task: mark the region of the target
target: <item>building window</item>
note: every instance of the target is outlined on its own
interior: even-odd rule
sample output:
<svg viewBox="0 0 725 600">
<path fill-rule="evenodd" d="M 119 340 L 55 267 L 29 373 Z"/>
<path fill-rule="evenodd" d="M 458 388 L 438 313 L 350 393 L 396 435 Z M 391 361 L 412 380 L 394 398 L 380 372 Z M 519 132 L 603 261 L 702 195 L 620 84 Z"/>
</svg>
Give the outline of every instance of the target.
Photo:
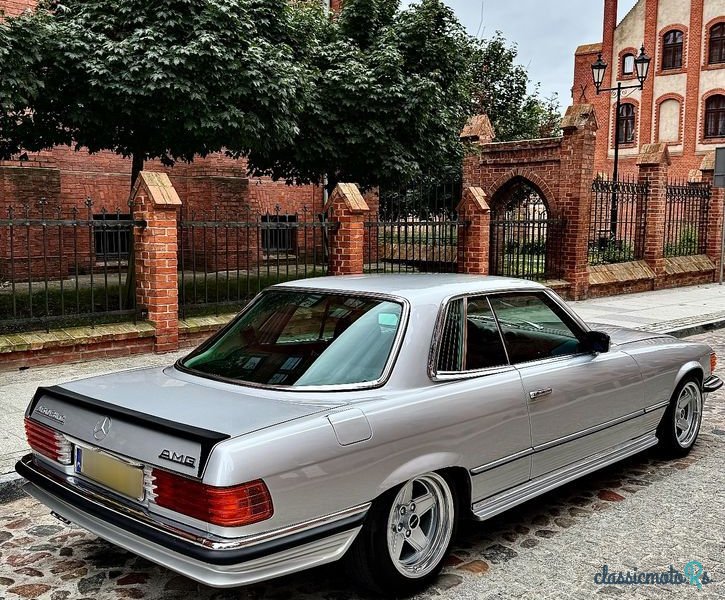
<svg viewBox="0 0 725 600">
<path fill-rule="evenodd" d="M 96 260 L 100 262 L 121 261 L 128 260 L 131 244 L 132 229 L 127 225 L 131 220 L 131 214 L 102 213 L 93 215 L 94 248 Z"/>
<path fill-rule="evenodd" d="M 719 23 L 710 28 L 709 49 L 709 64 L 714 64 L 725 63 L 725 23 Z"/>
<path fill-rule="evenodd" d="M 725 137 L 725 95 L 714 95 L 706 100 L 705 109 L 705 138 L 716 138 Z"/>
<path fill-rule="evenodd" d="M 633 143 L 635 139 L 635 130 L 636 110 L 634 105 L 628 103 L 621 105 L 620 109 L 618 126 L 619 130 L 619 139 L 620 143 Z"/>
<path fill-rule="evenodd" d="M 663 46 L 662 69 L 665 70 L 678 69 L 682 67 L 683 53 L 683 32 L 678 30 L 673 30 L 666 33 L 663 38 Z"/>
<path fill-rule="evenodd" d="M 681 116 L 681 103 L 676 99 L 666 99 L 660 103 L 658 115 L 658 136 L 659 142 L 672 143 L 676 143 L 680 141 Z"/>
<path fill-rule="evenodd" d="M 294 253 L 296 249 L 295 244 L 296 237 L 295 234 L 297 227 L 297 215 L 262 215 L 262 249 L 266 252 L 289 252 Z"/>
<path fill-rule="evenodd" d="M 635 58 L 633 54 L 628 53 L 623 56 L 622 61 L 622 75 L 631 75 L 634 73 L 635 65 Z"/>
</svg>

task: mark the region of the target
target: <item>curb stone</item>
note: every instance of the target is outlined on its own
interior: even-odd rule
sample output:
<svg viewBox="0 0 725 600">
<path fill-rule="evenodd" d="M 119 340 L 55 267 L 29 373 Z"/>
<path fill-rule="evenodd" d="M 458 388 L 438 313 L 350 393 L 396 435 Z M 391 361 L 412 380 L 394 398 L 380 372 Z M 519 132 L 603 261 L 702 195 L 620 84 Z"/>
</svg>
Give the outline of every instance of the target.
<svg viewBox="0 0 725 600">
<path fill-rule="evenodd" d="M 670 335 L 680 339 L 725 328 L 725 313 L 719 313 L 716 318 L 703 321 L 697 318 L 689 319 L 689 324 L 686 319 L 670 322 L 670 328 L 666 327 L 667 323 L 654 324 L 635 328 L 644 331 L 650 331 Z M 4 505 L 22 497 L 24 493 L 22 489 L 22 478 L 14 471 L 0 476 L 0 505 Z M 715 315 L 703 315 L 706 317 Z"/>
</svg>

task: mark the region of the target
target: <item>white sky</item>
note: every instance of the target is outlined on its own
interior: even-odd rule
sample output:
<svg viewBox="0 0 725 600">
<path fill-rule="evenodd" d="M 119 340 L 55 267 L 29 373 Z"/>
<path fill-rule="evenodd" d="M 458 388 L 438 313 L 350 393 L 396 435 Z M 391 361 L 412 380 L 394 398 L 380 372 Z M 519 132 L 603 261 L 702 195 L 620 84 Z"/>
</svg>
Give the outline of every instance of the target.
<svg viewBox="0 0 725 600">
<path fill-rule="evenodd" d="M 570 104 L 570 91 L 573 75 L 574 51 L 578 45 L 601 41 L 604 0 L 444 0 L 455 12 L 460 20 L 471 34 L 489 38 L 499 29 L 508 40 L 519 45 L 519 62 L 527 67 L 532 82 L 541 82 L 541 96 L 548 96 L 554 92 L 558 93 L 563 110 Z M 637 0 L 619 0 L 620 20 L 634 5 Z M 403 5 L 411 4 L 414 0 L 402 0 Z"/>
</svg>

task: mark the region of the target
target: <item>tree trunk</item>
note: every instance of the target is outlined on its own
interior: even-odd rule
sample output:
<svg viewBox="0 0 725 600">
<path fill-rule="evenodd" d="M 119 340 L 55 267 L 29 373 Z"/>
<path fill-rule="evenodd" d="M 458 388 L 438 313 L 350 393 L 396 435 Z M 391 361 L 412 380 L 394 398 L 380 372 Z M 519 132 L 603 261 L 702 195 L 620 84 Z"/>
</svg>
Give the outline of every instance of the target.
<svg viewBox="0 0 725 600">
<path fill-rule="evenodd" d="M 139 174 L 143 169 L 145 160 L 144 159 L 144 153 L 140 152 L 134 152 L 132 156 L 131 186 L 131 190 L 135 184 Z"/>
</svg>

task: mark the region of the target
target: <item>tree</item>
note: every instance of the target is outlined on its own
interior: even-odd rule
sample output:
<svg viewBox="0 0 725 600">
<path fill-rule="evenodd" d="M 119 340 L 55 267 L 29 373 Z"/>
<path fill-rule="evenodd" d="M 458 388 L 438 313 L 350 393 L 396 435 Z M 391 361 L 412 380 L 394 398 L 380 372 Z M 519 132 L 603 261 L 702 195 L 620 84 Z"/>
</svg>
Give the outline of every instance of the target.
<svg viewBox="0 0 725 600">
<path fill-rule="evenodd" d="M 132 159 L 132 185 L 146 160 L 157 159 L 168 165 L 229 147 L 244 155 L 254 148 L 267 153 L 278 144 L 291 144 L 297 133 L 297 117 L 310 90 L 304 64 L 299 61 L 306 29 L 300 24 L 301 17 L 287 0 L 64 0 L 62 4 L 45 0 L 34 13 L 7 20 L 0 28 L 0 55 L 4 67 L 0 79 L 3 115 L 0 133 L 0 156 L 8 157 L 22 149 L 36 151 L 62 143 L 95 152 L 108 149 Z M 12 69 L 5 70 L 6 55 L 13 57 Z"/>
<path fill-rule="evenodd" d="M 299 119 L 299 132 L 291 144 L 268 152 L 253 149 L 248 159 L 255 174 L 267 174 L 299 183 L 320 182 L 326 175 L 329 190 L 339 181 L 355 181 L 364 187 L 377 186 L 399 187 L 423 175 L 434 176 L 460 164 L 462 154 L 459 133 L 472 110 L 472 67 L 477 44 L 463 29 L 451 10 L 439 0 L 425 0 L 400 12 L 398 0 L 346 0 L 339 18 L 328 20 L 313 33 L 317 43 L 311 45 L 308 58 L 313 79 L 312 94 L 306 98 L 308 104 Z"/>
<path fill-rule="evenodd" d="M 558 135 L 561 117 L 559 101 L 555 95 L 543 100 L 539 97 L 538 84 L 533 93 L 528 93 L 529 79 L 525 66 L 515 64 L 518 52 L 516 45 L 509 44 L 500 31 L 492 39 L 482 41 L 477 57 L 474 98 L 477 112 L 486 113 L 491 121 L 498 140 L 503 141 L 544 137 Z"/>
</svg>

